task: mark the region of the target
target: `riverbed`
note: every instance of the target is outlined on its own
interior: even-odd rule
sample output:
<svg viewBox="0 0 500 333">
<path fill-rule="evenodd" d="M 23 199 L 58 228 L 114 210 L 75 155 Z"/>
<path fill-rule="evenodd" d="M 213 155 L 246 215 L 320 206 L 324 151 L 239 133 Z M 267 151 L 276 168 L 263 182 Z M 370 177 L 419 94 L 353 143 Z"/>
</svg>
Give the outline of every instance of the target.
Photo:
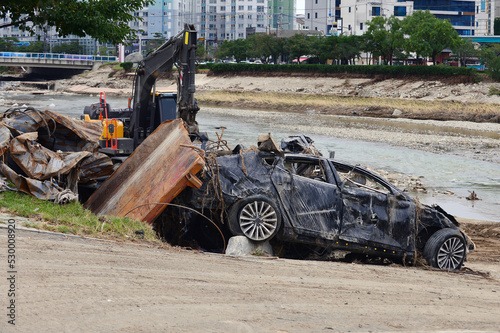
<svg viewBox="0 0 500 333">
<path fill-rule="evenodd" d="M 207 132 L 211 138 L 215 138 L 215 131 L 222 132 L 217 127 L 225 126 L 224 137 L 233 148 L 237 143 L 249 147 L 256 144 L 258 134 L 272 133 L 277 142 L 290 135 L 304 134 L 312 138 L 325 156 L 334 150 L 336 159 L 377 170 L 382 169 L 392 173 L 398 173 L 419 178 L 427 189 L 427 193 L 409 193 L 425 204 L 437 203 L 452 214 L 464 218 L 500 222 L 500 151 L 499 146 L 500 124 L 483 124 L 460 122 L 435 122 L 412 120 L 382 120 L 367 118 L 320 115 L 310 112 L 301 114 L 281 112 L 241 110 L 207 107 L 202 107 L 197 117 L 201 131 Z M 66 95 L 37 95 L 22 93 L 0 92 L 0 108 L 6 109 L 17 103 L 18 107 L 25 105 L 39 108 L 43 110 L 47 109 L 77 118 L 83 113 L 84 106 L 98 102 L 98 97 Z M 127 103 L 126 97 L 107 98 L 112 107 L 123 108 Z M 465 199 L 474 190 L 481 200 L 471 201 Z"/>
</svg>

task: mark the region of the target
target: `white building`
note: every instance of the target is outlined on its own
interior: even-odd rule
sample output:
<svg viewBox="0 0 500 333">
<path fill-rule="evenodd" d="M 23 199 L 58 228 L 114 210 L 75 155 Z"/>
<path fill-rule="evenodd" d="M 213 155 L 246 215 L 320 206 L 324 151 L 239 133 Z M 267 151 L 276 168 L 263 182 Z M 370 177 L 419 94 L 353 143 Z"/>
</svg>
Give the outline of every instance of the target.
<svg viewBox="0 0 500 333">
<path fill-rule="evenodd" d="M 244 38 L 256 33 L 265 32 L 269 29 L 269 24 L 267 0 L 197 0 L 199 3 L 199 22 L 196 22 L 198 31 L 199 38 L 203 38 L 210 43 L 217 43 L 226 40 L 232 40 Z"/>
<path fill-rule="evenodd" d="M 413 1 L 407 1 L 401 2 L 397 0 L 383 1 L 355 0 L 342 0 L 340 6 L 342 22 L 337 28 L 342 33 L 348 35 L 363 35 L 368 28 L 366 23 L 370 21 L 375 17 L 380 16 L 388 17 L 393 16 L 403 19 L 403 18 L 412 14 L 414 9 L 413 6 Z"/>
<path fill-rule="evenodd" d="M 488 36 L 494 34 L 494 19 L 500 16 L 500 1 L 490 0 L 476 0 L 475 23 L 476 23 L 475 28 L 476 28 L 475 35 L 478 36 Z"/>
<path fill-rule="evenodd" d="M 343 1 L 337 0 L 305 0 L 305 22 L 304 29 L 320 31 L 327 35 L 336 33 L 332 29 L 335 24 L 339 18 L 340 10 L 339 4 Z"/>
</svg>

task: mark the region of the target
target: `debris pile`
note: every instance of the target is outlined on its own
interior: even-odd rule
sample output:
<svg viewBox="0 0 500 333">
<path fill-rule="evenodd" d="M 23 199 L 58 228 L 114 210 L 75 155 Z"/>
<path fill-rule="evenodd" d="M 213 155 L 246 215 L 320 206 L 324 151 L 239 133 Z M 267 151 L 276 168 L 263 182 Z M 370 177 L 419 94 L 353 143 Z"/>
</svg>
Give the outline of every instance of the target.
<svg viewBox="0 0 500 333">
<path fill-rule="evenodd" d="M 109 176 L 113 171 L 113 163 L 109 157 L 99 152 L 99 138 L 102 132 L 102 124 L 87 122 L 74 119 L 49 111 L 42 111 L 29 107 L 9 109 L 0 115 L 0 173 L 16 186 L 18 190 L 35 196 L 40 199 L 63 203 L 78 199 L 78 188 L 80 184 L 96 182 L 101 178 Z"/>
</svg>

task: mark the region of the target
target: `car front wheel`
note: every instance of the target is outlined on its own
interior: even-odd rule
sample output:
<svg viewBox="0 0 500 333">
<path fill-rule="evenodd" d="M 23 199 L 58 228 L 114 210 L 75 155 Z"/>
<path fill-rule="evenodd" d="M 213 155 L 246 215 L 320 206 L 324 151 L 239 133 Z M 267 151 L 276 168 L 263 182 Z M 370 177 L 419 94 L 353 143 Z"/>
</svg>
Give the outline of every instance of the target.
<svg viewBox="0 0 500 333">
<path fill-rule="evenodd" d="M 257 241 L 263 241 L 268 240 L 275 236 L 281 224 L 281 216 L 273 201 L 264 196 L 259 195 L 246 198 L 237 202 L 231 207 L 229 215 L 229 228 L 233 235 L 243 235 L 252 240 Z"/>
<path fill-rule="evenodd" d="M 460 231 L 449 228 L 445 228 L 439 230 L 432 235 L 427 242 L 424 248 L 424 257 L 430 266 L 445 270 L 452 271 L 459 270 L 465 261 L 466 255 L 466 243 Z"/>
</svg>

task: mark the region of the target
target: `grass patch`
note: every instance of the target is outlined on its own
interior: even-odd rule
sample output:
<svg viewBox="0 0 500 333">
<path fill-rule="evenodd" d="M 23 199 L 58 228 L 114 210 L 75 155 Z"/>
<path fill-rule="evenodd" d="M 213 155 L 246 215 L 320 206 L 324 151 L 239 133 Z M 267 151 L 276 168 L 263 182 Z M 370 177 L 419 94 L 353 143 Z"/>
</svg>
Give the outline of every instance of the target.
<svg viewBox="0 0 500 333">
<path fill-rule="evenodd" d="M 379 107 L 384 107 L 402 110 L 407 114 L 431 114 L 438 113 L 444 110 L 453 110 L 454 113 L 474 115 L 486 115 L 497 114 L 500 107 L 498 104 L 466 103 L 451 101 L 441 101 L 437 100 L 431 101 L 422 101 L 409 99 L 391 98 L 377 98 L 373 97 L 369 98 L 352 96 L 348 97 L 331 95 L 261 92 L 242 92 L 220 91 L 208 92 L 197 96 L 198 102 L 203 103 L 220 105 L 221 104 L 243 103 L 247 104 L 266 105 L 272 108 L 277 108 L 301 106 L 306 107 L 360 107 L 370 107 L 375 105 Z"/>
<path fill-rule="evenodd" d="M 0 194 L 1 206 L 8 212 L 19 216 L 31 218 L 36 221 L 30 221 L 24 225 L 28 227 L 76 235 L 107 239 L 129 240 L 142 239 L 142 235 L 137 235 L 135 231 L 144 230 L 144 239 L 152 241 L 160 241 L 152 229 L 151 225 L 131 219 L 106 216 L 98 216 L 83 208 L 82 204 L 75 202 L 65 205 L 58 205 L 48 201 L 40 200 L 32 196 L 17 192 L 4 192 Z"/>
<path fill-rule="evenodd" d="M 490 96 L 495 95 L 500 95 L 500 89 L 495 88 L 494 86 L 490 86 L 489 90 L 489 94 Z"/>
</svg>

